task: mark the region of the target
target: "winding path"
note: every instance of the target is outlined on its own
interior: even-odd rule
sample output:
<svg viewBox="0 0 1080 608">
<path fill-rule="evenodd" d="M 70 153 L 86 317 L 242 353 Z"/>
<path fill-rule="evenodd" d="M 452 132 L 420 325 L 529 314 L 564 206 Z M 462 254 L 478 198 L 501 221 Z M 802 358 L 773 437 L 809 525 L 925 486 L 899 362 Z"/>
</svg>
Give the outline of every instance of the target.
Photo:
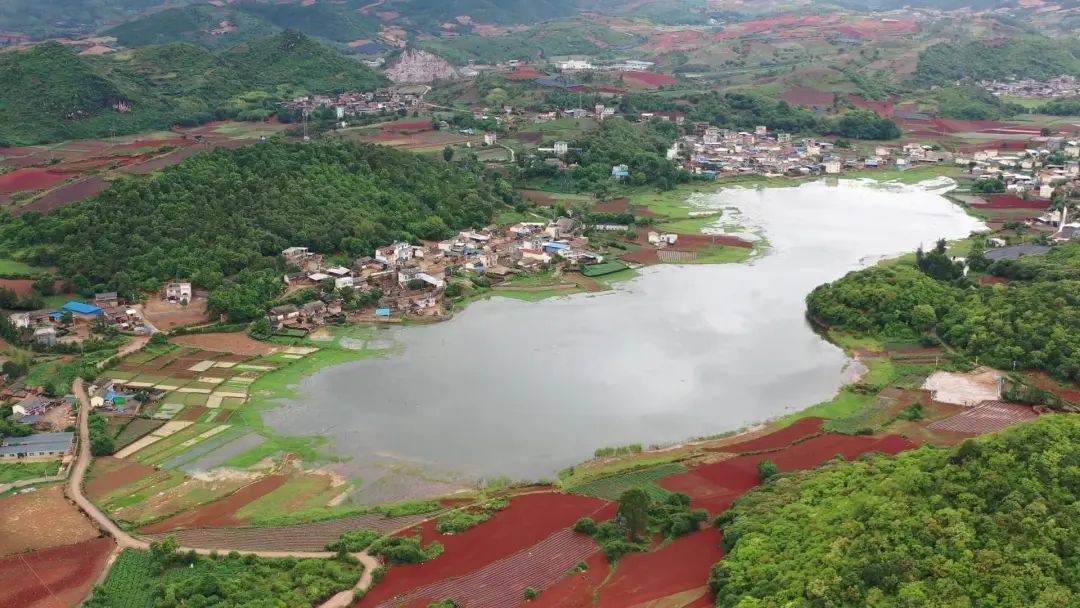
<svg viewBox="0 0 1080 608">
<path fill-rule="evenodd" d="M 88 421 L 91 408 L 90 399 L 82 378 L 77 378 L 73 384 L 73 392 L 79 401 L 78 430 L 78 449 L 75 461 L 69 474 L 66 490 L 68 497 L 94 521 L 102 531 L 115 539 L 118 551 L 125 549 L 149 549 L 150 542 L 136 537 L 123 530 L 97 507 L 83 492 L 84 480 L 91 461 Z M 319 608 L 344 608 L 352 604 L 355 592 L 365 592 L 372 586 L 374 570 L 381 566 L 380 560 L 366 552 L 353 554 L 364 567 L 361 577 L 353 589 L 343 591 L 330 598 Z M 337 553 L 329 552 L 287 551 L 256 551 L 238 550 L 237 552 L 265 558 L 333 558 Z M 149 341 L 149 336 L 141 336 L 124 346 L 115 356 L 97 364 L 101 369 L 110 361 L 129 355 L 142 349 Z M 207 555 L 229 550 L 178 547 L 181 552 L 193 551 L 198 554 Z"/>
</svg>

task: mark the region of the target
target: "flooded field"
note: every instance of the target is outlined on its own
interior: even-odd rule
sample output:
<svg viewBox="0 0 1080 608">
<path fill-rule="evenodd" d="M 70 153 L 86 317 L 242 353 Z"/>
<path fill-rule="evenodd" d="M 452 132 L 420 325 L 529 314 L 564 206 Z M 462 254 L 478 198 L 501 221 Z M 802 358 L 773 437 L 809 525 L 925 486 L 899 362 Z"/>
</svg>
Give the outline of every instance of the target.
<svg viewBox="0 0 1080 608">
<path fill-rule="evenodd" d="M 440 492 L 478 477 L 552 478 L 559 469 L 591 457 L 595 448 L 633 443 L 668 443 L 737 429 L 829 399 L 850 376 L 849 361 L 842 351 L 814 334 L 804 317 L 804 297 L 816 286 L 888 256 L 907 252 L 938 239 L 963 237 L 982 226 L 932 189 L 841 180 L 777 189 L 731 189 L 693 199 L 703 209 L 724 209 L 714 232 L 737 232 L 767 239 L 770 248 L 747 264 L 652 267 L 609 293 L 572 295 L 534 303 L 497 298 L 475 304 L 450 322 L 429 326 L 386 329 L 382 337 L 401 345 L 400 354 L 328 368 L 298 385 L 296 399 L 266 414 L 267 423 L 285 433 L 326 435 L 334 452 L 347 459 L 339 468 L 364 480 L 356 500 L 394 499 Z"/>
</svg>

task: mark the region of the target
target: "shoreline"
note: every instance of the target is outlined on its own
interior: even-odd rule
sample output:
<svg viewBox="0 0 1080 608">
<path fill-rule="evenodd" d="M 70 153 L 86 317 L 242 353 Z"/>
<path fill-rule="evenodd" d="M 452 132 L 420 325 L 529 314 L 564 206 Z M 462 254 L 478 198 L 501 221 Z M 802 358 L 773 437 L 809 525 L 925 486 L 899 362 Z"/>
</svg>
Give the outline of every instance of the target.
<svg viewBox="0 0 1080 608">
<path fill-rule="evenodd" d="M 812 404 L 804 408 L 770 417 L 732 431 L 711 435 L 692 437 L 663 444 L 651 444 L 649 448 L 641 451 L 641 457 L 648 459 L 677 455 L 682 451 L 705 447 L 715 447 L 731 441 L 736 438 L 741 439 L 769 429 L 784 427 L 798 419 L 812 414 L 806 413 L 828 401 L 820 403 Z M 281 390 L 271 394 L 261 395 L 254 400 L 252 412 L 258 414 L 270 409 L 283 406 L 281 401 L 296 397 L 294 386 L 304 379 L 335 365 L 368 358 L 360 353 L 353 356 L 346 356 L 338 361 L 329 361 L 307 368 L 299 375 L 295 376 L 295 381 L 281 385 Z M 695 193 L 706 194 L 713 194 L 729 188 L 747 188 L 746 184 L 732 184 L 720 183 L 704 191 L 699 188 L 693 188 L 691 192 L 682 193 L 684 205 L 689 197 Z M 577 468 L 600 464 L 619 464 L 625 462 L 626 457 L 587 459 L 570 467 Z M 833 340 L 826 334 L 820 338 L 842 350 L 850 361 L 859 361 L 856 353 Z M 365 331 L 378 331 L 380 324 L 354 324 L 342 327 L 334 332 L 347 332 L 356 327 L 365 328 Z M 308 461 L 314 463 L 331 463 L 342 459 L 322 452 L 321 457 Z M 830 398 L 834 399 L 859 379 L 851 379 L 844 382 Z M 318 448 L 325 447 L 328 438 L 321 436 L 311 436 Z M 492 289 L 483 293 L 483 299 L 501 295 L 500 290 Z M 950 202 L 962 208 L 967 214 L 968 209 L 943 193 L 938 193 Z M 797 186 L 822 179 L 819 177 L 814 180 L 796 180 L 789 186 Z M 516 480 L 511 485 L 531 485 L 537 481 Z M 276 384 L 280 382 L 274 377 L 290 368 L 267 375 Z M 548 291 L 541 287 L 533 287 L 525 291 L 543 293 Z M 307 339 L 303 343 L 313 346 L 320 346 L 320 342 Z M 557 292 L 551 295 L 559 296 L 585 292 Z M 465 309 L 460 309 L 444 320 L 449 321 Z M 907 186 L 927 181 L 935 176 L 931 176 Z M 413 324 L 407 321 L 402 324 L 396 324 L 393 326 L 405 326 Z M 383 356 L 392 355 L 392 351 L 379 354 Z M 864 177 L 857 177 L 854 181 L 865 181 Z M 899 254 L 887 259 L 894 259 L 904 256 Z M 891 183 L 875 180 L 868 180 L 880 183 Z M 558 481 L 554 481 L 557 486 L 563 485 Z M 274 431 L 277 435 L 288 436 Z"/>
</svg>

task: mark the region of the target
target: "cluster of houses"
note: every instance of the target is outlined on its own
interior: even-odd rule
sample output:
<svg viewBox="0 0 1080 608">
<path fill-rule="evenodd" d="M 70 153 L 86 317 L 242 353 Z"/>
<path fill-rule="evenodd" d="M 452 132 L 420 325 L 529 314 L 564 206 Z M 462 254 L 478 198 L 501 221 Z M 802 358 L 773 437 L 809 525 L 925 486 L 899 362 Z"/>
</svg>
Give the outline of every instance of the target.
<svg viewBox="0 0 1080 608">
<path fill-rule="evenodd" d="M 56 309 L 47 309 L 9 313 L 8 320 L 17 328 L 31 330 L 33 342 L 43 347 L 82 342 L 89 337 L 92 324 L 100 322 L 110 325 L 123 332 L 138 333 L 149 333 L 153 331 L 152 327 L 148 326 L 139 310 L 121 301 L 116 292 L 97 293 L 92 303 L 71 301 Z M 188 292 L 187 298 L 190 299 L 190 284 L 186 284 Z"/>
<path fill-rule="evenodd" d="M 323 296 L 300 305 L 285 304 L 271 308 L 267 317 L 275 330 L 309 330 L 327 323 L 344 314 L 351 315 L 357 320 L 371 319 L 371 310 L 345 312 L 342 294 L 356 295 L 378 291 L 379 296 L 374 307 L 374 318 L 385 319 L 396 313 L 420 316 L 441 316 L 445 314 L 443 303 L 450 278 L 456 275 L 482 276 L 496 283 L 517 274 L 538 271 L 552 264 L 564 263 L 573 268 L 602 262 L 604 257 L 588 249 L 589 239 L 581 234 L 584 227 L 575 218 L 562 217 L 550 222 L 520 222 L 503 231 L 493 226 L 480 230 L 465 230 L 446 240 L 416 245 L 404 242 L 397 242 L 375 249 L 372 256 L 359 257 L 349 266 L 328 264 L 323 255 L 312 252 L 308 247 L 290 247 L 282 251 L 281 256 L 291 271 L 283 277 L 288 295 L 306 287 L 319 287 Z"/>
<path fill-rule="evenodd" d="M 1070 186 L 1080 178 L 1080 142 L 1067 140 L 1061 137 L 1039 137 L 1028 142 L 1029 146 L 1022 150 L 1006 151 L 990 148 L 954 157 L 956 164 L 969 167 L 972 175 L 977 179 L 1005 181 L 1006 192 L 1021 197 L 1035 197 L 1049 199 L 1057 187 Z"/>
<path fill-rule="evenodd" d="M 928 163 L 935 164 L 948 160 L 951 155 L 919 144 L 909 144 L 901 148 L 878 146 L 872 155 L 860 155 L 848 150 L 836 147 L 833 143 L 809 138 L 795 141 L 790 134 L 770 132 L 767 126 L 758 126 L 751 132 L 718 128 L 707 123 L 694 123 L 691 134 L 678 139 L 668 151 L 668 159 L 682 159 L 684 168 L 692 173 L 714 178 L 727 175 L 755 174 L 768 176 L 834 174 L 852 170 L 878 169 L 888 167 L 904 170 L 917 164 Z M 673 116 L 665 114 L 661 119 L 684 123 L 685 117 L 677 114 Z M 621 167 L 613 167 L 612 178 L 625 177 Z"/>
<path fill-rule="evenodd" d="M 345 92 L 335 96 L 323 95 L 312 95 L 301 97 L 282 103 L 283 107 L 308 113 L 324 108 L 333 108 L 338 119 L 355 116 L 391 111 L 412 110 L 420 107 L 424 98 L 431 89 L 430 85 L 414 84 L 384 88 L 369 92 Z"/>
<path fill-rule="evenodd" d="M 1070 75 L 1061 75 L 1045 80 L 1040 80 L 1029 78 L 1005 81 L 983 81 L 979 84 L 987 90 L 997 96 L 1003 97 L 1044 99 L 1065 98 L 1075 98 L 1080 96 L 1080 80 Z"/>
</svg>

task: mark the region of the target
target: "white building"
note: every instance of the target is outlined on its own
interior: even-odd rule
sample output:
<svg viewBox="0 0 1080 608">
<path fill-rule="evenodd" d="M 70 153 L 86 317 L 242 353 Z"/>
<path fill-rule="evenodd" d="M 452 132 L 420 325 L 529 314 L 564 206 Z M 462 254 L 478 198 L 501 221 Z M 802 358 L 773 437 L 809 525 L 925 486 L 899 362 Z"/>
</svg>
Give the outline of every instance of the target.
<svg viewBox="0 0 1080 608">
<path fill-rule="evenodd" d="M 165 285 L 165 300 L 177 303 L 185 303 L 190 302 L 192 295 L 192 284 L 189 282 L 172 282 Z"/>
</svg>

